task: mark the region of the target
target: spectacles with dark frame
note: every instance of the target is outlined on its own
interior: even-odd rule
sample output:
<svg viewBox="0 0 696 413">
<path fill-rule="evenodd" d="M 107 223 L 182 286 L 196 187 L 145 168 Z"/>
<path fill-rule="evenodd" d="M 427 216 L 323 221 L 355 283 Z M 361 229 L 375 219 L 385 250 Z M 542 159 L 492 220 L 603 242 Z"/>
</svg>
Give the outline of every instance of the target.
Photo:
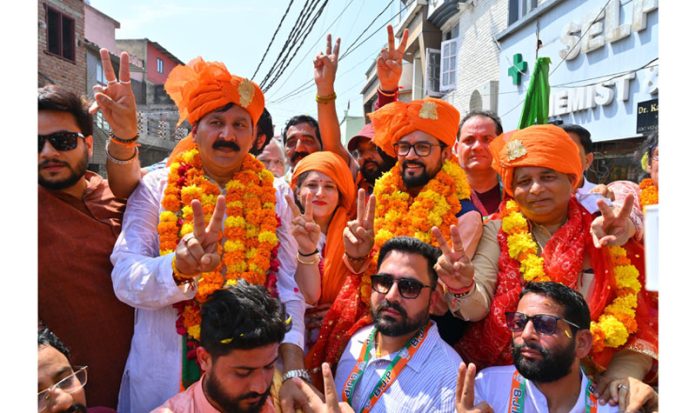
<svg viewBox="0 0 696 413">
<path fill-rule="evenodd" d="M 556 332 L 557 326 L 557 322 L 560 320 L 564 321 L 571 326 L 581 330 L 581 327 L 570 321 L 560 317 L 544 314 L 539 314 L 531 316 L 518 312 L 506 312 L 506 323 L 508 328 L 513 332 L 522 332 L 530 320 L 533 324 L 534 328 L 536 332 L 545 335 L 552 335 Z"/>
<path fill-rule="evenodd" d="M 398 291 L 401 296 L 406 299 L 414 299 L 418 297 L 423 288 L 435 288 L 429 285 L 426 285 L 417 280 L 410 278 L 400 278 L 396 279 L 390 274 L 376 274 L 371 276 L 371 284 L 372 290 L 380 294 L 387 294 L 396 281 Z"/>
<path fill-rule="evenodd" d="M 427 142 L 417 142 L 414 144 L 410 144 L 407 142 L 398 142 L 394 144 L 394 149 L 398 157 L 399 156 L 407 156 L 412 147 L 414 150 L 416 155 L 420 157 L 425 157 L 430 155 L 434 146 L 445 147 L 441 144 L 434 144 Z"/>
<path fill-rule="evenodd" d="M 42 151 L 45 145 L 47 139 L 55 149 L 59 151 L 67 151 L 75 149 L 77 146 L 77 139 L 80 138 L 85 139 L 84 135 L 78 132 L 61 131 L 46 135 L 38 135 L 38 152 Z"/>
<path fill-rule="evenodd" d="M 87 381 L 87 366 L 75 366 L 76 371 L 44 390 L 38 393 L 38 412 L 41 412 L 47 408 L 48 408 L 51 393 L 57 389 L 59 389 L 67 393 L 74 393 L 83 388 Z"/>
</svg>

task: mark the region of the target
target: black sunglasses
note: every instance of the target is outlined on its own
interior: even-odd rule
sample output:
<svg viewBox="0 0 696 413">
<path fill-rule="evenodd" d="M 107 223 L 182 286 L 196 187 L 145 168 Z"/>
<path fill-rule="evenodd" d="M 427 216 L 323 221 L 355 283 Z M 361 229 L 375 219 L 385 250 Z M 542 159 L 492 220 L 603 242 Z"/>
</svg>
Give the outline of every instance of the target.
<svg viewBox="0 0 696 413">
<path fill-rule="evenodd" d="M 46 141 L 48 140 L 55 149 L 59 151 L 67 151 L 75 149 L 77 146 L 77 139 L 80 138 L 84 139 L 85 137 L 79 132 L 60 131 L 47 135 L 38 135 L 38 150 L 40 153 L 43 149 Z"/>
<path fill-rule="evenodd" d="M 426 285 L 417 280 L 406 278 L 400 278 L 396 280 L 399 293 L 404 299 L 413 299 L 418 297 L 423 288 L 433 288 L 432 286 Z M 371 286 L 374 291 L 381 294 L 387 294 L 391 288 L 395 281 L 394 277 L 389 274 L 376 274 L 371 276 Z"/>
<path fill-rule="evenodd" d="M 535 331 L 538 333 L 546 335 L 552 335 L 556 332 L 558 320 L 562 320 L 571 326 L 580 329 L 578 325 L 563 318 L 544 314 L 539 314 L 532 316 L 527 316 L 526 314 L 518 312 L 506 312 L 506 323 L 509 329 L 513 332 L 519 332 L 523 331 L 528 322 L 532 321 Z"/>
</svg>

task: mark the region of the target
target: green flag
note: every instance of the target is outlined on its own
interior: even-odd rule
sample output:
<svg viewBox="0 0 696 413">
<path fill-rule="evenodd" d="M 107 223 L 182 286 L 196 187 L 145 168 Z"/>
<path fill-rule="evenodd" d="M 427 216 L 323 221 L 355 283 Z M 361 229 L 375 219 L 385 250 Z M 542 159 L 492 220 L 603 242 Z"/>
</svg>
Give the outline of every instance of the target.
<svg viewBox="0 0 696 413">
<path fill-rule="evenodd" d="M 519 130 L 531 125 L 546 124 L 548 121 L 549 105 L 550 89 L 548 77 L 549 77 L 549 68 L 551 61 L 549 57 L 539 57 L 536 62 L 533 73 L 529 82 L 524 104 L 518 127 Z"/>
</svg>

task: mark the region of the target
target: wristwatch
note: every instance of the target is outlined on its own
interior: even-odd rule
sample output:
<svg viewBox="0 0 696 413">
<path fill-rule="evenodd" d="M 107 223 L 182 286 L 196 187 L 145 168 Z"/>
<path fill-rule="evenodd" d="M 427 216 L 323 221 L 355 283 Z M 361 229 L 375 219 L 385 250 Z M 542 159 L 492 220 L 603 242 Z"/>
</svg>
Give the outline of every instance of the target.
<svg viewBox="0 0 696 413">
<path fill-rule="evenodd" d="M 309 383 L 313 382 L 312 381 L 311 378 L 307 369 L 296 369 L 294 370 L 290 370 L 283 374 L 282 379 L 283 383 L 288 380 L 295 377 L 298 377 Z"/>
</svg>

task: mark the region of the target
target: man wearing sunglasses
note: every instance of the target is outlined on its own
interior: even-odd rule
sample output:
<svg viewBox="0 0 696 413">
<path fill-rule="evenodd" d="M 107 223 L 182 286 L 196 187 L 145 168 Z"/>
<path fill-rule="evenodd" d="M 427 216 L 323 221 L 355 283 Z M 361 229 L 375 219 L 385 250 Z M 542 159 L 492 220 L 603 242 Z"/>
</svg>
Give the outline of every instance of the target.
<svg viewBox="0 0 696 413">
<path fill-rule="evenodd" d="M 469 411 L 475 403 L 483 412 L 487 406 L 496 411 L 518 411 L 543 413 L 548 412 L 636 412 L 641 405 L 628 398 L 629 389 L 643 393 L 645 407 L 652 411 L 657 409 L 657 395 L 651 388 L 632 378 L 620 386 L 618 392 L 618 405 L 612 402 L 607 404 L 600 402 L 594 385 L 581 366 L 581 360 L 590 354 L 593 340 L 590 328 L 590 312 L 589 307 L 580 293 L 560 283 L 549 282 L 527 283 L 521 293 L 516 311 L 505 313 L 506 324 L 512 335 L 512 352 L 514 365 L 493 367 L 482 370 L 474 380 L 475 368 L 472 362 L 466 369 L 463 363 L 460 368 L 460 380 L 464 391 L 458 395 L 458 412 Z"/>
<path fill-rule="evenodd" d="M 125 203 L 124 197 L 138 183 L 139 167 L 135 145 L 137 126 L 135 102 L 128 80 L 128 54 L 121 56 L 121 82 L 116 81 L 108 52 L 104 48 L 101 53 L 108 85 L 95 88 L 97 104 L 90 110 L 101 109 L 113 132 L 107 153 L 107 166 L 110 182 L 86 168 L 93 149 L 93 117 L 81 98 L 59 86 L 51 85 L 38 89 L 38 316 L 59 335 L 71 349 L 76 363 L 90 366 L 93 378 L 88 386 L 91 404 L 116 408 L 119 385 L 127 357 L 133 330 L 133 310 L 115 297 L 110 277 L 112 266 L 109 258 L 120 229 Z M 114 139 L 130 140 L 129 145 L 115 143 Z"/>
<path fill-rule="evenodd" d="M 454 408 L 454 392 L 456 380 L 456 367 L 462 359 L 440 336 L 437 325 L 429 317 L 433 302 L 433 290 L 437 284 L 437 276 L 433 268 L 440 252 L 430 245 L 411 237 L 396 237 L 386 242 L 379 253 L 377 274 L 371 276 L 370 310 L 374 324 L 359 330 L 352 336 L 338 363 L 336 374 L 336 384 L 342 401 L 349 403 L 356 412 L 368 411 L 373 412 L 404 411 L 423 412 L 452 412 Z"/>
</svg>

